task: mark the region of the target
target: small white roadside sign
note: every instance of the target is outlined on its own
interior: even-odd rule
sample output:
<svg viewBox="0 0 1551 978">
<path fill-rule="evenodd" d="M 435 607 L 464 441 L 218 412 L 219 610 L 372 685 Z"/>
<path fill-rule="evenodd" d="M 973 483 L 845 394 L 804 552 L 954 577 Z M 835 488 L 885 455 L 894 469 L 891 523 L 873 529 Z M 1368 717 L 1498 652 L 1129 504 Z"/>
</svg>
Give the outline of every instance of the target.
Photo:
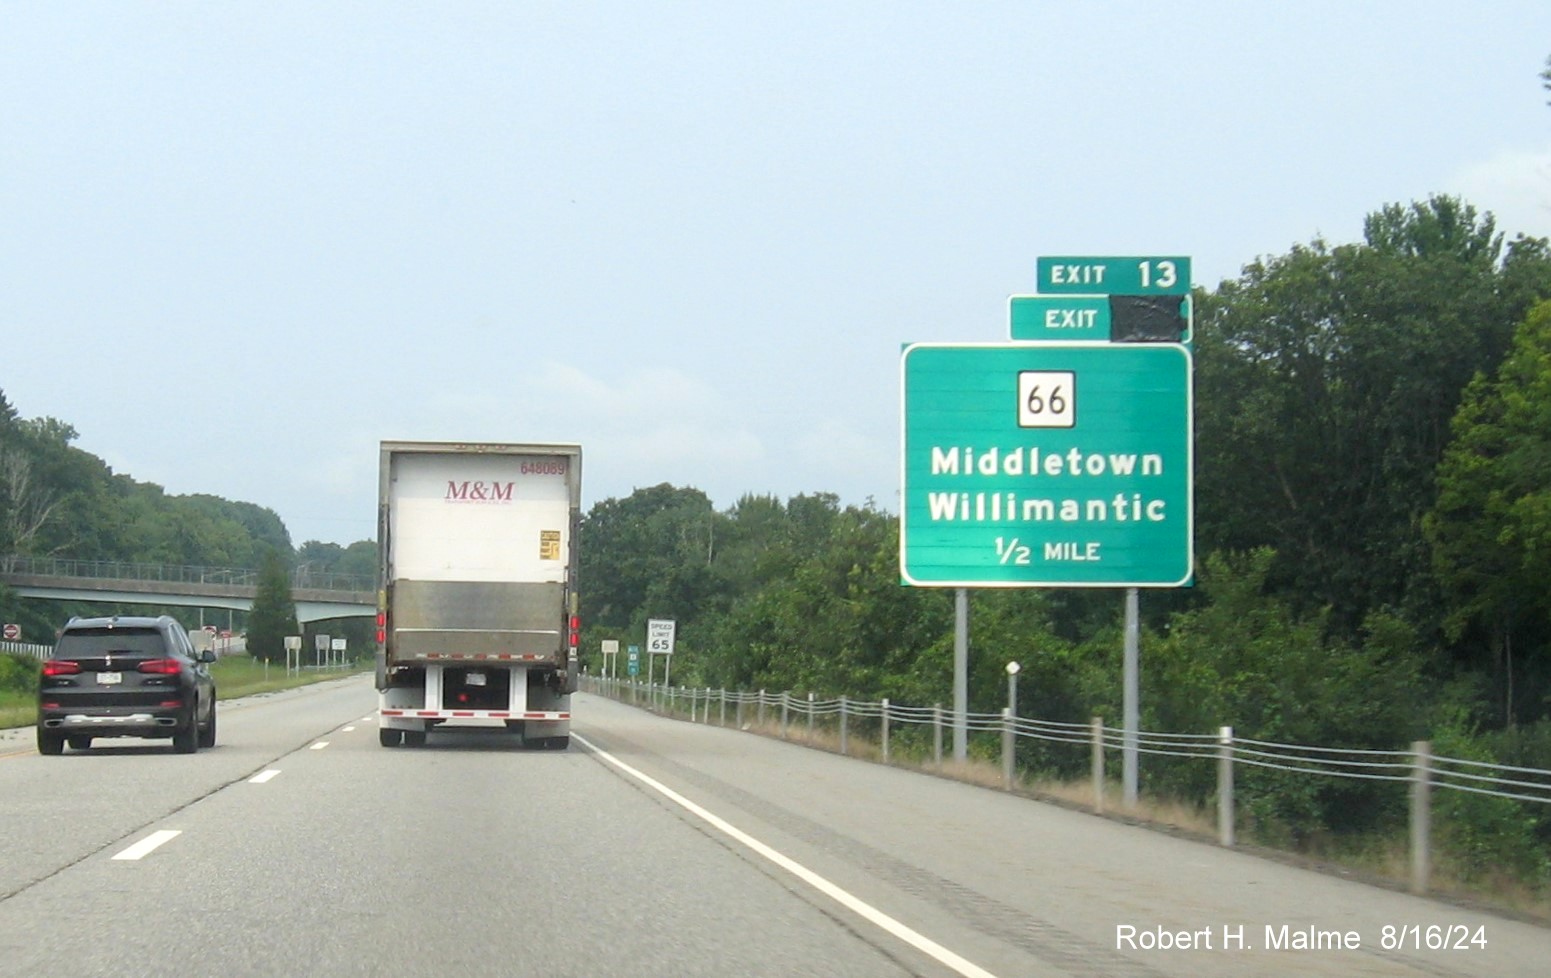
<svg viewBox="0 0 1551 978">
<path fill-rule="evenodd" d="M 649 620 L 647 634 L 647 650 L 650 655 L 672 655 L 674 648 L 676 620 Z"/>
</svg>

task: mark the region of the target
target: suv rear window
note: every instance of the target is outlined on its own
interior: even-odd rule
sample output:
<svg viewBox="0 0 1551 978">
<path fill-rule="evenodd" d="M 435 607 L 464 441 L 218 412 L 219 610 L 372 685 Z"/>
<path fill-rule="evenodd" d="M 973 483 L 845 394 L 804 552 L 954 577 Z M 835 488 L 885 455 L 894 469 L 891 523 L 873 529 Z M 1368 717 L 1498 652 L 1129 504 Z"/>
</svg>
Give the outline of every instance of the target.
<svg viewBox="0 0 1551 978">
<path fill-rule="evenodd" d="M 156 629 L 104 628 L 92 628 L 68 631 L 61 635 L 54 653 L 55 658 L 66 659 L 99 656 L 111 653 L 144 654 L 158 656 L 168 654 L 161 633 Z"/>
</svg>

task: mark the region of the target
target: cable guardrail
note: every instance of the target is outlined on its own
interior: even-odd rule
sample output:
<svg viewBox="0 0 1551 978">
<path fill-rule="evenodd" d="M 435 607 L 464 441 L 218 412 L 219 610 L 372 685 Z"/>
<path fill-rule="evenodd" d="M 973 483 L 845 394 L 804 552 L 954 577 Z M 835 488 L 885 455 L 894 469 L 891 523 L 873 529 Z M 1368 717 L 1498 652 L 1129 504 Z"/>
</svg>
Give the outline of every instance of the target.
<svg viewBox="0 0 1551 978">
<path fill-rule="evenodd" d="M 1235 838 L 1234 770 L 1243 767 L 1325 778 L 1409 785 L 1411 809 L 1412 891 L 1425 893 L 1431 868 L 1430 833 L 1433 788 L 1532 804 L 1551 804 L 1551 770 L 1433 755 L 1430 742 L 1418 741 L 1408 750 L 1312 746 L 1234 737 L 1232 727 L 1223 727 L 1215 734 L 1127 731 L 1107 726 L 1097 716 L 1086 724 L 1016 716 L 1012 706 L 998 713 L 966 712 L 960 719 L 966 734 L 1000 734 L 1004 788 L 1014 790 L 1024 782 L 1016 770 L 1019 740 L 1088 748 L 1095 811 L 1103 812 L 1105 801 L 1105 756 L 1133 747 L 1138 754 L 1217 763 L 1218 842 L 1231 847 Z M 957 719 L 939 704 L 925 707 L 848 698 L 821 699 L 817 696 L 649 685 L 630 680 L 589 677 L 588 690 L 639 704 L 670 715 L 687 715 L 692 721 L 711 723 L 714 704 L 720 725 L 749 729 L 779 721 L 779 736 L 789 740 L 793 726 L 806 727 L 808 742 L 818 743 L 816 723 L 834 724 L 840 753 L 849 755 L 857 721 L 875 731 L 882 763 L 892 763 L 892 745 L 902 731 L 931 727 L 931 764 L 943 768 L 943 733 Z"/>
</svg>

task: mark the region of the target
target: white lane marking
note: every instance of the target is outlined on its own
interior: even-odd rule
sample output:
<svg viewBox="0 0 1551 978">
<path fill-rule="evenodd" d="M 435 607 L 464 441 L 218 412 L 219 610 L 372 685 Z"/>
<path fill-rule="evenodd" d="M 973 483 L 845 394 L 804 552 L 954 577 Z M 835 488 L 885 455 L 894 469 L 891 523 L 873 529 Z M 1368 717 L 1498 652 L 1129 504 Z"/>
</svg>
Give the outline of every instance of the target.
<svg viewBox="0 0 1551 978">
<path fill-rule="evenodd" d="M 653 778 L 625 763 L 573 732 L 571 736 L 611 765 L 650 788 L 710 825 L 890 934 L 921 951 L 966 978 L 996 978 L 996 976 L 928 938 L 813 871 L 748 834 Z"/>
<path fill-rule="evenodd" d="M 356 727 L 353 725 L 349 725 L 342 728 L 342 732 L 347 733 L 355 731 Z"/>
<path fill-rule="evenodd" d="M 329 741 L 320 741 L 311 745 L 310 750 L 320 750 L 325 748 L 329 745 Z"/>
<path fill-rule="evenodd" d="M 112 860 L 139 860 L 162 845 L 181 834 L 181 830 L 160 830 L 113 856 Z"/>
<path fill-rule="evenodd" d="M 249 783 L 262 784 L 267 782 L 275 777 L 281 772 L 277 769 L 269 769 L 260 773 L 249 779 Z"/>
<path fill-rule="evenodd" d="M 376 718 L 373 716 L 366 716 L 368 717 L 363 717 L 361 722 L 373 722 Z"/>
</svg>

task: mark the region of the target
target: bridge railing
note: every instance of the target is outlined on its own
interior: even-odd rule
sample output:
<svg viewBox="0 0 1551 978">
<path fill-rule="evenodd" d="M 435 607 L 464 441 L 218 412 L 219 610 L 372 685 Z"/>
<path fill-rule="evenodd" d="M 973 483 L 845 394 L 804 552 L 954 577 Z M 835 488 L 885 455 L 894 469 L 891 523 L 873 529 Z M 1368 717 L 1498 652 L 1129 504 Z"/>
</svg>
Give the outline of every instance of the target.
<svg viewBox="0 0 1551 978">
<path fill-rule="evenodd" d="M 0 558 L 0 573 L 46 577 L 62 577 L 92 579 L 150 581 L 185 584 L 227 584 L 256 587 L 260 572 L 254 569 L 75 559 L 69 558 L 9 555 Z M 290 576 L 292 588 L 354 592 L 367 592 L 376 589 L 373 576 L 320 571 L 304 566 L 293 571 Z"/>
<path fill-rule="evenodd" d="M 52 652 L 52 646 L 14 641 L 0 640 L 0 653 L 6 653 L 27 656 L 40 660 L 47 659 Z"/>
</svg>

